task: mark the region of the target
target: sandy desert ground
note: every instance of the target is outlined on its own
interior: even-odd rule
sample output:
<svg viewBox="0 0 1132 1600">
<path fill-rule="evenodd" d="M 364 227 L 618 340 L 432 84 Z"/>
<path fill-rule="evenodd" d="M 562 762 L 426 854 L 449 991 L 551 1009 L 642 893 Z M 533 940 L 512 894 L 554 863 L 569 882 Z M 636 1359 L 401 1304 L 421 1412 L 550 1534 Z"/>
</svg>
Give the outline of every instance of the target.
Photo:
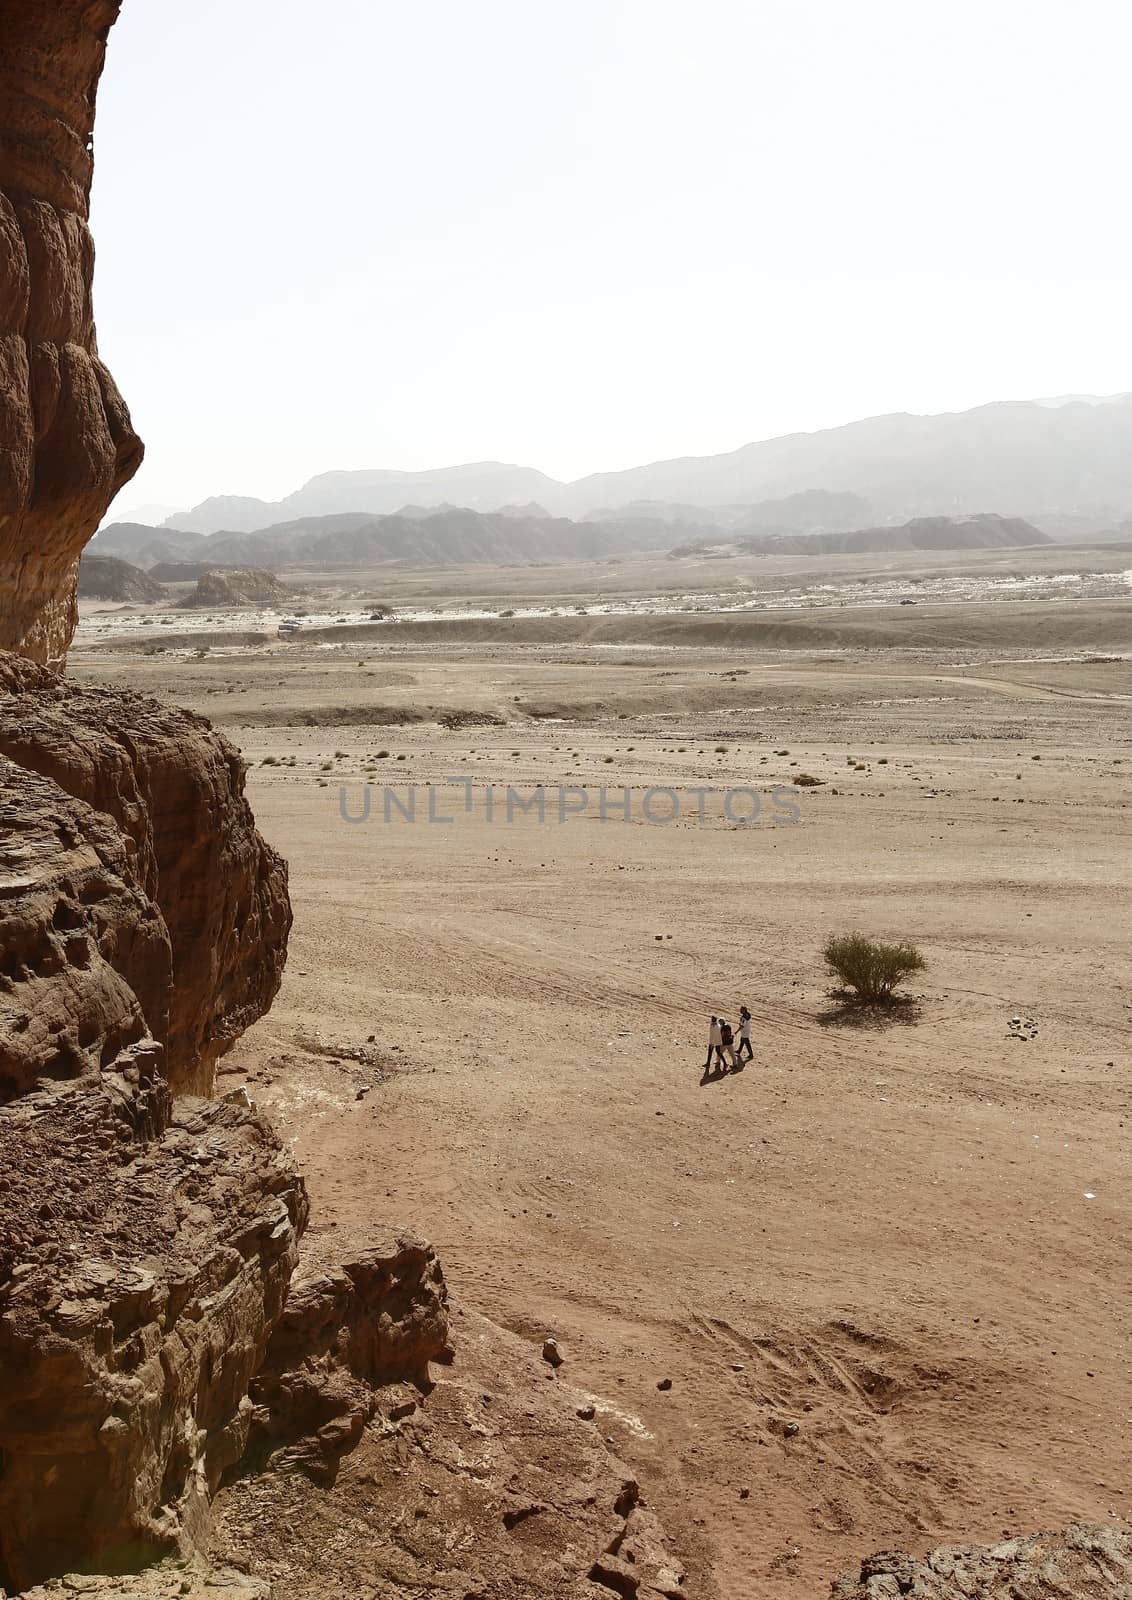
<svg viewBox="0 0 1132 1600">
<path fill-rule="evenodd" d="M 494 611 L 562 595 L 563 615 L 321 627 L 293 642 L 248 642 L 222 618 L 107 631 L 88 613 L 70 669 L 76 676 L 146 689 L 210 715 L 243 750 L 259 826 L 290 860 L 296 928 L 280 1000 L 224 1062 L 226 1088 L 245 1081 L 298 1149 L 313 1196 L 315 1231 L 403 1220 L 437 1244 L 454 1297 L 537 1342 L 552 1331 L 567 1354 L 560 1378 L 595 1395 L 605 1427 L 675 1536 L 699 1597 L 816 1597 L 868 1550 L 1029 1531 L 1080 1517 L 1125 1525 L 1131 1416 L 1128 1139 L 1132 1121 L 1132 591 L 1047 600 L 975 598 L 902 607 L 844 595 L 872 567 L 854 565 L 824 603 L 731 614 L 694 596 L 727 588 L 729 575 L 631 563 L 601 571 L 371 575 L 356 591 L 425 611 L 490 595 Z M 818 952 L 827 933 L 851 928 L 918 940 L 930 964 L 890 1022 L 856 1018 L 831 999 Z M 754 1062 L 735 1074 L 703 1075 L 707 1015 L 746 1001 L 755 1015 Z M 693 600 L 690 612 L 571 615 L 599 594 L 652 595 L 663 579 Z M 676 789 L 680 817 L 653 825 L 642 815 L 648 789 Z M 548 817 L 506 809 L 508 785 L 526 800 L 544 785 Z M 793 795 L 798 821 L 770 792 L 806 774 L 822 781 Z M 588 792 L 587 809 L 557 820 L 560 787 Z M 723 805 L 727 788 L 760 793 L 760 819 L 745 824 L 750 797 Z"/>
</svg>

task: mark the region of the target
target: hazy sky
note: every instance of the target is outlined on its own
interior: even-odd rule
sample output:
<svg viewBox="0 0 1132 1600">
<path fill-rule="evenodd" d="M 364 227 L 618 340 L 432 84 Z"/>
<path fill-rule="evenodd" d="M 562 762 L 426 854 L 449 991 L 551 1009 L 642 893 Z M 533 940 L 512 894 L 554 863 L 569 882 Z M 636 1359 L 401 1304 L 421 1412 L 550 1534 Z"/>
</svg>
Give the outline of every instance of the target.
<svg viewBox="0 0 1132 1600">
<path fill-rule="evenodd" d="M 484 458 L 519 461 L 566 478 L 673 455 L 713 453 L 765 436 L 891 410 L 950 411 L 992 399 L 1132 389 L 1128 77 L 1132 12 L 1125 0 L 328 0 L 125 0 L 99 97 L 94 204 L 99 338 L 148 446 L 147 463 L 114 511 L 153 501 L 182 505 L 219 491 L 276 497 L 329 467 L 423 467 Z"/>
</svg>

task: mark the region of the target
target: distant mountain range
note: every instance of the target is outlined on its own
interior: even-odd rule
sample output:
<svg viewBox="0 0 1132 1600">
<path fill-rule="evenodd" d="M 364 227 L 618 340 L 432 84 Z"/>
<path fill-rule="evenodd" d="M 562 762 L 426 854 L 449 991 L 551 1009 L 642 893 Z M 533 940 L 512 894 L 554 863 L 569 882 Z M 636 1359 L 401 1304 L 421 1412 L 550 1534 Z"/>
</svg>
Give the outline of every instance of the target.
<svg viewBox="0 0 1132 1600">
<path fill-rule="evenodd" d="M 101 531 L 91 548 L 97 555 L 124 558 L 170 581 L 203 577 L 208 569 L 319 570 L 374 567 L 393 562 L 418 565 L 549 564 L 573 560 L 616 559 L 632 553 L 669 551 L 674 556 L 817 554 L 896 550 L 1009 548 L 1052 542 L 1047 535 L 1022 519 L 1006 519 L 987 512 L 973 517 L 918 519 L 901 526 L 832 531 L 744 531 L 749 528 L 779 528 L 781 516 L 754 507 L 732 527 L 629 516 L 605 521 L 577 521 L 550 517 L 536 507 L 533 514 L 513 510 L 484 513 L 465 508 L 409 509 L 385 516 L 343 514 L 299 519 L 255 533 L 205 535 L 187 530 L 155 529 L 135 524 L 118 524 Z M 673 535 L 678 531 L 686 537 L 673 549 Z M 810 500 L 811 514 L 821 502 Z"/>
<path fill-rule="evenodd" d="M 670 553 L 673 558 L 742 555 L 812 555 L 910 551 L 1017 548 L 1054 543 L 1051 537 L 1024 520 L 987 513 L 956 518 L 930 517 L 911 519 L 906 524 L 809 535 L 789 534 L 750 535 L 695 541 L 675 547 Z"/>
<path fill-rule="evenodd" d="M 207 535 L 192 531 L 124 523 L 103 528 L 89 547 L 94 554 L 120 556 L 143 568 L 198 575 L 204 566 L 318 569 L 371 566 L 394 562 L 422 565 L 557 563 L 570 560 L 610 558 L 647 550 L 666 551 L 672 542 L 673 527 L 659 520 L 629 519 L 611 523 L 581 522 L 551 517 L 537 506 L 533 515 L 510 509 L 486 513 L 462 507 L 406 508 L 390 515 L 342 514 L 302 518 L 252 533 Z"/>
<path fill-rule="evenodd" d="M 247 533 L 327 515 L 395 513 L 410 505 L 426 509 L 449 505 L 490 514 L 506 507 L 604 523 L 629 513 L 650 520 L 730 526 L 752 507 L 820 494 L 853 504 L 852 517 L 839 516 L 836 527 L 900 523 L 916 517 L 978 513 L 991 506 L 1005 515 L 1054 519 L 1085 532 L 1132 515 L 1132 395 L 1104 399 L 1071 396 L 1048 400 L 994 403 L 964 412 L 925 416 L 899 413 L 753 443 L 721 455 L 670 460 L 564 483 L 532 468 L 489 461 L 416 473 L 381 470 L 323 472 L 277 503 L 241 496 L 215 496 L 165 520 L 165 528 L 202 534 Z M 790 531 L 807 531 L 788 518 Z"/>
</svg>

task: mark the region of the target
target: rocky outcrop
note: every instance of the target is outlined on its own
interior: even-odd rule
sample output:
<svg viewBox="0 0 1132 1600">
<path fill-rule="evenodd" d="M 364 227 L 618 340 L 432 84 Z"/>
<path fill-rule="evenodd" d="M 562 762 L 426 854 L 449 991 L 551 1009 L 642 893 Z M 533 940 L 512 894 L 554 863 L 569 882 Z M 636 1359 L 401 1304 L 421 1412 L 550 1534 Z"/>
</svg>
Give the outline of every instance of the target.
<svg viewBox="0 0 1132 1600">
<path fill-rule="evenodd" d="M 193 591 L 177 603 L 182 607 L 191 609 L 257 605 L 286 605 L 293 597 L 293 591 L 281 582 L 269 571 L 258 568 L 207 569 L 199 578 Z"/>
<path fill-rule="evenodd" d="M 281 1459 L 301 1466 L 319 1482 L 333 1482 L 341 1456 L 357 1444 L 365 1425 L 376 1414 L 378 1387 L 404 1382 L 425 1390 L 430 1386 L 429 1363 L 451 1361 L 446 1287 L 434 1250 L 424 1241 L 403 1233 L 384 1242 L 357 1247 L 344 1263 L 331 1262 L 317 1250 L 306 1252 L 260 1370 L 250 1388 L 253 1411 L 250 1454 L 257 1461 L 281 1451 Z"/>
<path fill-rule="evenodd" d="M 105 1571 L 128 1569 L 163 1551 L 196 1546 L 205 1537 L 209 1499 L 222 1473 L 243 1454 L 250 1417 L 247 1390 L 283 1304 L 308 1206 L 301 1182 L 267 1125 L 250 1108 L 188 1099 L 179 1101 L 158 1137 L 138 1136 L 125 1087 L 152 1099 L 153 1067 L 134 1056 L 132 1065 L 117 1064 L 118 1091 L 82 1082 L 47 1088 L 11 1104 L 0 1119 L 0 1163 L 7 1185 L 5 1217 L 24 1221 L 0 1236 L 0 1443 L 0 1582 L 18 1587 L 79 1565 Z"/>
<path fill-rule="evenodd" d="M 106 1070 L 123 1051 L 139 1044 L 152 1051 L 167 1028 L 171 986 L 171 948 L 166 923 L 135 877 L 128 843 L 110 819 L 64 794 L 56 784 L 0 757 L 0 1104 L 35 1088 L 42 1079 L 69 1079 Z"/>
<path fill-rule="evenodd" d="M 0 654 L 0 753 L 113 819 L 124 836 L 136 882 L 164 917 L 171 946 L 171 986 L 161 1007 L 149 1002 L 145 1015 L 165 1051 L 165 1069 L 175 1092 L 211 1092 L 216 1060 L 271 1003 L 280 983 L 291 919 L 285 864 L 257 833 L 244 793 L 244 769 L 237 751 L 202 718 L 126 692 L 75 686 L 46 669 Z"/>
<path fill-rule="evenodd" d="M 208 1500 L 223 1471 L 244 1452 L 251 1413 L 247 1391 L 282 1309 L 307 1211 L 304 1189 L 272 1133 L 249 1106 L 173 1099 L 162 1066 L 172 1011 L 174 956 L 168 927 L 146 881 L 148 862 L 161 854 L 146 833 L 128 834 L 111 815 L 67 793 L 50 777 L 0 756 L 0 1373 L 0 1585 L 17 1587 L 83 1562 L 114 1570 L 158 1551 L 201 1543 Z M 105 770 L 124 746 L 88 744 L 94 725 L 76 714 L 73 741 Z M 57 713 L 74 695 L 50 673 L 21 663 L 19 671 L 50 680 L 48 710 Z M 137 785 L 134 823 L 149 822 L 145 784 Z M 25 722 L 35 726 L 38 702 L 25 696 Z"/>
<path fill-rule="evenodd" d="M 907 1594 L 918 1600 L 1043 1600 L 1125 1600 L 1132 1591 L 1132 1538 L 1113 1529 L 1073 1523 L 1065 1532 L 1036 1534 L 988 1546 L 960 1545 L 942 1547 L 920 1560 L 900 1552 L 882 1552 L 863 1560 L 859 1571 L 833 1584 L 831 1600 L 882 1600 Z"/>
<path fill-rule="evenodd" d="M 374 1413 L 331 1489 L 308 1471 L 287 1471 L 285 1458 L 276 1458 L 276 1471 L 236 1475 L 215 1501 L 211 1554 L 216 1561 L 265 1579 L 275 1600 L 354 1600 L 359 1595 L 408 1600 L 427 1594 L 451 1600 L 613 1600 L 691 1600 L 683 1568 L 628 1467 L 611 1451 L 594 1416 L 594 1397 L 573 1389 L 547 1369 L 536 1346 L 457 1306 L 452 1316 L 456 1360 L 436 1367 L 426 1393 L 411 1384 L 388 1384 L 374 1395 Z"/>
<path fill-rule="evenodd" d="M 0 424 L 0 646 L 41 662 L 61 664 L 76 621 L 75 585 L 79 556 L 114 495 L 139 466 L 143 451 L 121 396 L 98 355 L 91 301 L 93 247 L 87 224 L 92 162 L 95 93 L 104 58 L 107 34 L 119 11 L 118 0 L 0 0 Z"/>
<path fill-rule="evenodd" d="M 207 1569 L 198 1562 L 186 1559 L 170 1559 L 155 1564 L 136 1574 L 114 1577 L 72 1572 L 26 1591 L 21 1600 L 73 1600 L 76 1593 L 94 1600 L 270 1600 L 267 1585 L 246 1574 L 223 1568 Z"/>
<path fill-rule="evenodd" d="M 77 594 L 79 598 L 100 599 L 110 601 L 144 603 L 159 602 L 165 598 L 165 592 L 158 581 L 138 567 L 114 557 L 93 557 L 84 553 L 79 565 Z"/>
</svg>

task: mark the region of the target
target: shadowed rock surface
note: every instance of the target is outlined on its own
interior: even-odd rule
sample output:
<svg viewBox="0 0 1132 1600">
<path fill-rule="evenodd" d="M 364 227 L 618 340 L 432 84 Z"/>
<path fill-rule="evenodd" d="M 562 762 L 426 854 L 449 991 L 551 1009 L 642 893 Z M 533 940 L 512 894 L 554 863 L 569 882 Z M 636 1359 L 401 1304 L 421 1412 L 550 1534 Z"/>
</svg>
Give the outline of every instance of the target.
<svg viewBox="0 0 1132 1600">
<path fill-rule="evenodd" d="M 107 33 L 118 15 L 118 0 L 0 0 L 0 552 L 0 646 L 42 662 L 61 663 L 77 620 L 75 589 L 79 556 L 116 492 L 136 471 L 143 454 L 125 405 L 98 354 L 91 300 L 93 247 L 87 224 L 92 165 L 95 94 L 104 59 Z"/>
<path fill-rule="evenodd" d="M 168 1022 L 146 1012 L 166 1051 L 165 1069 L 175 1092 L 210 1092 L 217 1058 L 269 1007 L 281 979 L 291 918 L 285 864 L 257 833 L 244 793 L 244 769 L 237 751 L 202 718 L 134 694 L 75 686 L 46 669 L 0 654 L 0 754 L 55 781 L 61 789 L 111 817 L 128 840 L 135 880 L 164 916 L 172 948 L 172 991 L 166 999 Z"/>
<path fill-rule="evenodd" d="M 451 1361 L 446 1288 L 437 1257 L 428 1243 L 404 1233 L 383 1243 L 361 1243 L 341 1265 L 314 1249 L 307 1252 L 291 1286 L 287 1304 L 249 1394 L 254 1408 L 250 1454 L 263 1459 L 282 1448 L 282 1460 L 302 1466 L 316 1481 L 333 1482 L 340 1457 L 356 1445 L 377 1407 L 376 1388 L 395 1382 L 429 1389 L 429 1361 Z M 339 1239 L 334 1253 L 349 1248 Z"/>
</svg>

